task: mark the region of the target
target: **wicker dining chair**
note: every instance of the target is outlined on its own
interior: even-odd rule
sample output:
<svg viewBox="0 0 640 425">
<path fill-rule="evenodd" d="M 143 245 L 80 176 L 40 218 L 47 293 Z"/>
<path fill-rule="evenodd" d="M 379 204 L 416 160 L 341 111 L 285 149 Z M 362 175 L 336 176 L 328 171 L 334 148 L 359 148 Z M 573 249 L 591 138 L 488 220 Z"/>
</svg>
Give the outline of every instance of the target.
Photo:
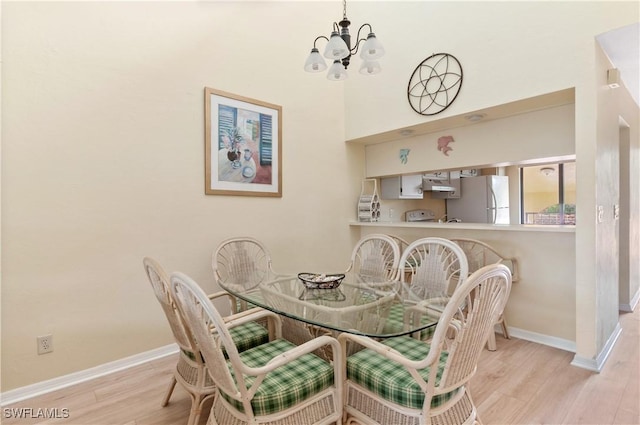
<svg viewBox="0 0 640 425">
<path fill-rule="evenodd" d="M 171 290 L 179 309 L 189 324 L 198 343 L 204 358 L 208 364 L 214 364 L 218 366 L 207 370 L 216 387 L 216 393 L 207 424 L 235 425 L 268 423 L 274 425 L 283 424 L 325 424 L 341 422 L 343 409 L 342 397 L 343 376 L 341 350 L 337 340 L 329 336 L 321 336 L 298 346 L 280 338 L 241 353 L 237 349 L 229 332 L 236 326 L 256 318 L 254 311 L 265 311 L 252 309 L 239 314 L 244 316 L 236 320 L 225 320 L 196 283 L 183 273 L 173 273 L 171 277 Z M 333 365 L 310 352 L 325 346 L 330 346 L 334 361 Z M 281 336 L 280 320 L 276 320 L 275 336 Z M 209 330 L 213 327 L 218 330 L 219 338 L 214 338 Z"/>
<path fill-rule="evenodd" d="M 212 256 L 212 269 L 217 282 L 222 283 L 230 287 L 234 287 L 240 292 L 253 289 L 262 283 L 278 278 L 288 276 L 274 271 L 270 253 L 265 244 L 255 238 L 243 236 L 226 239 L 219 244 Z M 318 330 L 292 319 L 283 317 L 283 330 L 286 339 L 296 344 L 302 344 L 318 335 Z M 243 311 L 255 307 L 229 294 L 233 301 L 231 307 L 232 312 Z"/>
<path fill-rule="evenodd" d="M 455 290 L 441 315 L 430 343 L 406 336 L 387 339 L 380 342 L 364 336 L 343 333 L 338 338 L 345 353 L 351 343 L 366 347 L 345 359 L 346 378 L 345 387 L 345 412 L 348 424 L 408 425 L 427 424 L 453 425 L 479 423 L 477 411 L 470 394 L 468 384 L 476 371 L 479 357 L 482 353 L 485 342 L 506 302 L 511 288 L 511 273 L 505 265 L 493 264 L 476 271 Z"/>
<path fill-rule="evenodd" d="M 400 257 L 404 253 L 406 249 L 410 244 L 407 240 L 401 237 L 395 235 L 389 234 L 388 236 L 395 240 L 399 247 L 400 251 Z M 398 280 L 400 280 L 400 270 L 398 270 Z"/>
<path fill-rule="evenodd" d="M 516 283 L 519 279 L 518 268 L 518 262 L 516 258 L 502 255 L 494 248 L 488 244 L 479 240 L 467 238 L 457 238 L 451 240 L 462 248 L 466 255 L 469 266 L 469 274 L 485 266 L 491 264 L 505 264 L 510 270 L 512 274 L 512 282 Z M 502 313 L 499 318 L 496 324 L 500 325 L 505 338 L 510 339 L 510 337 L 504 313 Z M 495 333 L 491 333 L 487 343 L 488 349 L 492 351 L 496 351 L 496 346 Z"/>
<path fill-rule="evenodd" d="M 468 274 L 468 265 L 466 257 L 460 246 L 447 239 L 434 237 L 426 237 L 414 241 L 405 249 L 400 260 L 400 276 L 406 296 L 418 301 L 429 300 L 432 305 L 437 308 L 438 304 L 447 302 L 449 296 L 457 286 L 464 282 Z"/>
<path fill-rule="evenodd" d="M 352 272 L 360 282 L 369 283 L 385 283 L 397 279 L 398 267 L 400 256 L 400 249 L 396 240 L 389 236 L 384 234 L 370 234 L 360 239 L 353 248 L 350 263 L 345 272 L 346 273 Z"/>
<path fill-rule="evenodd" d="M 399 247 L 401 255 L 410 243 L 405 239 L 396 235 L 390 234 L 387 235 L 394 240 L 395 240 Z"/>
<path fill-rule="evenodd" d="M 446 239 L 434 237 L 425 237 L 410 243 L 403 253 L 399 261 L 399 276 L 401 284 L 399 295 L 408 303 L 418 303 L 429 305 L 429 311 L 421 317 L 417 316 L 410 320 L 425 320 L 432 323 L 437 316 L 443 311 L 453 290 L 465 281 L 468 275 L 468 267 L 466 257 L 458 245 Z M 392 306 L 385 326 L 387 331 L 400 330 L 405 326 L 408 319 L 405 309 Z M 431 327 L 421 332 L 417 337 L 425 340 L 429 340 L 435 328 Z"/>
<path fill-rule="evenodd" d="M 204 402 L 213 396 L 215 392 L 215 386 L 207 372 L 207 366 L 202 357 L 198 346 L 194 340 L 188 327 L 176 307 L 171 294 L 169 276 L 156 260 L 145 256 L 143 263 L 146 274 L 152 286 L 155 295 L 163 310 L 171 329 L 174 338 L 179 348 L 179 357 L 167 392 L 161 404 L 162 408 L 168 404 L 176 384 L 178 381 L 183 386 L 190 396 L 192 403 L 190 414 L 187 424 L 192 425 L 198 422 Z M 239 350 L 243 351 L 252 347 L 269 341 L 268 329 L 255 322 L 248 322 L 233 329 L 232 336 Z M 220 298 L 228 295 L 222 291 L 208 296 L 210 300 Z"/>
<path fill-rule="evenodd" d="M 222 241 L 212 255 L 212 269 L 217 282 L 233 287 L 237 287 L 239 291 L 249 290 L 255 288 L 261 283 L 274 279 L 280 275 L 274 271 L 270 254 L 265 245 L 257 239 L 249 237 L 235 237 Z M 244 301 L 239 300 L 231 305 L 233 312 L 249 308 Z"/>
</svg>

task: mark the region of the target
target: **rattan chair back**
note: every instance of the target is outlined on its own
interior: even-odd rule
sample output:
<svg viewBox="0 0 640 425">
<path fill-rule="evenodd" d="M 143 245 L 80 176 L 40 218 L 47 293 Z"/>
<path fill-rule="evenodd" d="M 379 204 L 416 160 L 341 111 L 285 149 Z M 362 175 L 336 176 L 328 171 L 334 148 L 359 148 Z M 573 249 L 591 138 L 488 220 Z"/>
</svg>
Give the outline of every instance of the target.
<svg viewBox="0 0 640 425">
<path fill-rule="evenodd" d="M 458 245 L 446 239 L 434 237 L 426 237 L 413 242 L 404 250 L 399 263 L 399 276 L 403 284 L 404 296 L 417 301 L 427 299 L 445 299 L 468 277 L 468 266 L 465 254 Z"/>
<path fill-rule="evenodd" d="M 391 237 L 384 234 L 370 234 L 360 239 L 356 244 L 352 252 L 350 264 L 346 271 L 354 274 L 359 281 L 367 283 L 383 283 L 397 279 L 398 267 L 400 256 L 400 249 L 398 243 Z"/>
<path fill-rule="evenodd" d="M 405 239 L 401 237 L 395 235 L 389 234 L 388 236 L 392 238 L 398 245 L 400 250 L 400 254 L 402 254 L 408 246 L 410 243 Z"/>
<path fill-rule="evenodd" d="M 446 393 L 460 387 L 468 382 L 475 373 L 479 359 L 488 336 L 493 330 L 493 326 L 502 312 L 509 296 L 512 281 L 510 271 L 506 266 L 499 264 L 494 264 L 483 267 L 472 274 L 453 294 L 438 323 L 432 342 L 432 349 L 436 347 L 446 348 L 448 355 L 442 376 L 438 385 L 434 387 L 434 395 Z M 451 341 L 444 342 L 449 337 L 446 332 L 452 329 L 455 331 Z M 432 370 L 430 381 L 436 382 L 436 370 Z M 460 314 L 460 310 L 464 310 L 464 314 Z M 473 300 L 468 304 L 469 298 Z"/>
<path fill-rule="evenodd" d="M 347 359 L 347 371 L 345 411 L 347 415 L 347 424 L 389 424 L 406 425 L 429 424 L 454 425 L 478 423 L 477 410 L 470 395 L 468 384 L 475 373 L 484 344 L 507 300 L 511 287 L 511 273 L 505 265 L 494 264 L 479 269 L 455 289 L 439 318 L 431 343 L 404 337 L 391 338 L 382 341 L 351 334 L 341 334 L 339 338 L 345 351 L 349 343 L 355 343 L 366 347 Z M 419 303 L 416 308 L 424 306 Z"/>
<path fill-rule="evenodd" d="M 485 266 L 491 264 L 504 264 L 510 269 L 512 276 L 512 282 L 517 282 L 519 277 L 518 274 L 518 262 L 516 258 L 512 257 L 508 257 L 500 253 L 493 247 L 485 242 L 479 240 L 466 238 L 450 239 L 460 246 L 466 255 L 469 267 L 469 274 Z"/>
<path fill-rule="evenodd" d="M 503 264 L 507 266 L 511 272 L 512 276 L 512 282 L 517 282 L 519 279 L 517 258 L 511 257 L 507 257 L 501 254 L 494 248 L 488 244 L 479 240 L 467 238 L 457 238 L 451 240 L 462 248 L 467 258 L 469 265 L 469 272 L 472 273 L 485 266 L 491 264 Z M 496 322 L 501 326 L 503 335 L 507 339 L 510 337 L 508 328 L 504 314 L 501 314 Z M 497 349 L 495 334 L 493 332 L 489 337 L 487 344 L 489 350 L 494 351 Z"/>
<path fill-rule="evenodd" d="M 231 286 L 235 285 L 246 290 L 254 288 L 274 275 L 271 258 L 267 248 L 259 241 L 253 238 L 247 237 L 239 237 L 226 240 L 220 243 L 213 255 L 212 262 L 212 267 L 217 280 Z"/>
<path fill-rule="evenodd" d="M 191 408 L 187 421 L 187 425 L 195 425 L 198 421 L 205 402 L 215 394 L 215 387 L 207 372 L 207 367 L 187 322 L 176 304 L 171 291 L 169 276 L 156 260 L 145 256 L 143 260 L 143 265 L 156 297 L 164 312 L 176 342 L 180 349 L 178 360 L 168 389 L 161 404 L 162 408 L 168 404 L 178 381 L 188 393 L 191 399 Z"/>
<path fill-rule="evenodd" d="M 211 368 L 209 372 L 215 384 L 228 394 L 239 394 L 238 385 L 244 385 L 242 373 L 238 377 L 237 385 L 228 368 L 221 366 L 226 364 L 225 350 L 229 359 L 233 362 L 238 359 L 239 354 L 223 318 L 200 287 L 189 277 L 181 273 L 173 273 L 171 279 L 172 291 L 180 310 L 184 316 L 186 321 L 191 324 L 193 334 L 207 362 L 220 366 Z M 210 329 L 215 329 L 217 334 L 215 338 Z"/>
<path fill-rule="evenodd" d="M 198 347 L 193 340 L 190 331 L 186 327 L 180 313 L 177 309 L 170 292 L 170 283 L 169 276 L 159 263 L 154 259 L 146 257 L 143 260 L 143 265 L 149 281 L 152 287 L 157 300 L 161 306 L 169 324 L 174 338 L 180 349 L 193 353 L 195 361 L 201 361 Z"/>
</svg>

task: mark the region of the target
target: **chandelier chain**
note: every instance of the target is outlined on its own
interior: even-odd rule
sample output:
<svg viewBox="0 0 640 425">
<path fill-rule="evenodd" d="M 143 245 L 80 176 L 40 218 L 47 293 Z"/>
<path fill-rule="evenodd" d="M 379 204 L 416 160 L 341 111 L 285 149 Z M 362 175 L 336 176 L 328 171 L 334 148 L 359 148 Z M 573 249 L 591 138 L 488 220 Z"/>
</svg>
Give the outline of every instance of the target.
<svg viewBox="0 0 640 425">
<path fill-rule="evenodd" d="M 347 19 L 346 12 L 346 0 L 343 0 L 343 18 L 346 19 Z"/>
</svg>

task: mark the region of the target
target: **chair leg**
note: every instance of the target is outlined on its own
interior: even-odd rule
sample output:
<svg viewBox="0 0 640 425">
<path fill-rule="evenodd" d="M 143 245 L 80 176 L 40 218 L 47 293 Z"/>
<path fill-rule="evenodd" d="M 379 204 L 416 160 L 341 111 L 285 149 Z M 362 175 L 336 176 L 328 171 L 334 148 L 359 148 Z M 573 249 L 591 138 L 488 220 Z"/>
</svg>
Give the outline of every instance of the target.
<svg viewBox="0 0 640 425">
<path fill-rule="evenodd" d="M 501 326 L 503 331 L 503 335 L 506 339 L 510 339 L 510 336 L 504 316 L 501 316 Z"/>
<path fill-rule="evenodd" d="M 489 351 L 496 351 L 496 344 L 495 331 L 492 330 L 487 341 L 487 347 Z"/>
<path fill-rule="evenodd" d="M 210 398 L 214 397 L 214 394 L 209 394 L 203 397 L 202 395 L 192 396 L 192 404 L 190 412 L 190 415 L 188 420 L 187 425 L 197 425 L 202 412 L 204 403 Z"/>
<path fill-rule="evenodd" d="M 509 334 L 507 326 L 506 321 L 503 315 L 501 315 L 498 320 L 498 322 L 501 326 L 502 331 L 503 335 L 506 339 L 510 339 L 510 334 Z M 489 351 L 496 351 L 496 344 L 495 331 L 491 332 L 489 338 L 487 342 L 487 347 Z"/>
<path fill-rule="evenodd" d="M 192 425 L 196 424 L 198 419 L 199 419 L 201 407 L 200 404 L 200 396 L 196 396 L 192 394 L 191 393 L 192 403 L 189 416 L 187 423 L 187 425 Z"/>
<path fill-rule="evenodd" d="M 172 379 L 170 385 L 162 402 L 161 406 L 164 407 L 168 405 L 171 396 L 177 382 L 175 376 L 172 376 Z"/>
</svg>

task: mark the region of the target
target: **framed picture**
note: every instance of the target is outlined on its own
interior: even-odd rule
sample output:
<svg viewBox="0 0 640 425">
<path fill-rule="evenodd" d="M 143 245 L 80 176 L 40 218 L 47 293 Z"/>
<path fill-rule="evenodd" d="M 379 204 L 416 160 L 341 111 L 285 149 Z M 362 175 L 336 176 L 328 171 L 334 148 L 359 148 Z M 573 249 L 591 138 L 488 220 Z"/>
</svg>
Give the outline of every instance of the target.
<svg viewBox="0 0 640 425">
<path fill-rule="evenodd" d="M 282 197 L 282 107 L 276 105 L 205 87 L 205 194 L 278 197 Z"/>
</svg>

